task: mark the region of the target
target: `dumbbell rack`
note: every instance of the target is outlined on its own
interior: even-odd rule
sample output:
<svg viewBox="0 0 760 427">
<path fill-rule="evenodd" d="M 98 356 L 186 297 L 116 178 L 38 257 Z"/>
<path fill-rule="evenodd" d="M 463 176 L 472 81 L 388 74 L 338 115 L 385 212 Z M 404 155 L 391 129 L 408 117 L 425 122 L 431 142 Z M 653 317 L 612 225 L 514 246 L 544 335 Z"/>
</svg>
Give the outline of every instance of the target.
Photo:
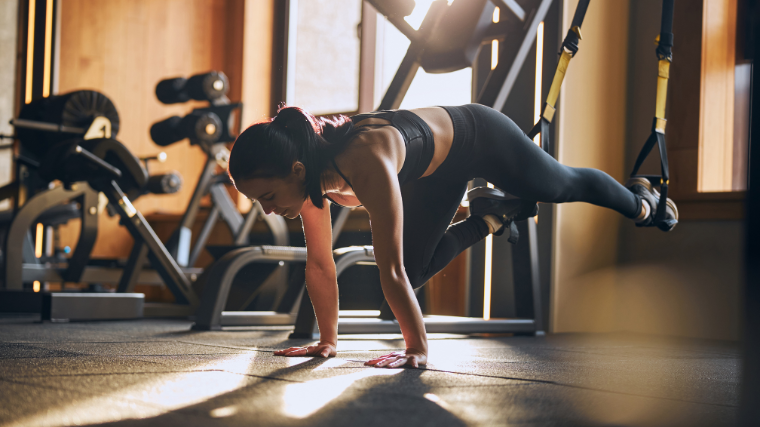
<svg viewBox="0 0 760 427">
<path fill-rule="evenodd" d="M 228 226 L 233 236 L 234 245 L 247 245 L 250 232 L 257 218 L 261 217 L 267 224 L 273 235 L 275 245 L 288 246 L 289 239 L 286 222 L 281 216 L 265 215 L 257 202 L 245 217 L 240 214 L 225 187 L 229 180 L 226 173 L 217 174 L 216 169 L 220 166 L 225 170 L 229 152 L 223 144 L 215 144 L 211 146 L 200 145 L 207 156 L 206 164 L 199 178 L 187 208 L 181 219 L 177 229 L 167 243 L 167 247 L 174 256 L 180 266 L 186 267 L 194 265 L 220 216 Z M 212 204 L 209 215 L 197 237 L 195 245 L 191 245 L 192 235 L 191 229 L 198 215 L 202 198 L 208 194 L 211 198 Z"/>
</svg>

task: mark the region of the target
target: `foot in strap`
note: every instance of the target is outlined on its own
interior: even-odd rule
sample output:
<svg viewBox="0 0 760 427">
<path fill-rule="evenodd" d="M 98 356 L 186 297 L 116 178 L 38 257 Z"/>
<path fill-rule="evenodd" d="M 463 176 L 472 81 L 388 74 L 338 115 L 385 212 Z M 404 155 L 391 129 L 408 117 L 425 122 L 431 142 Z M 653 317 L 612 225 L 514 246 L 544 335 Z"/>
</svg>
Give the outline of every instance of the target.
<svg viewBox="0 0 760 427">
<path fill-rule="evenodd" d="M 498 189 L 486 187 L 477 187 L 467 192 L 467 197 L 470 202 L 470 209 L 472 214 L 485 219 L 487 216 L 491 215 L 496 218 L 501 223 L 501 227 L 494 227 L 494 235 L 500 235 L 504 233 L 505 229 L 510 229 L 510 234 L 509 241 L 516 244 L 518 236 L 517 229 L 513 222 L 535 216 L 538 212 L 538 207 L 537 203 L 520 199 L 506 193 Z"/>
<path fill-rule="evenodd" d="M 672 230 L 678 222 L 678 211 L 676 206 L 672 199 L 666 198 L 666 211 L 664 217 L 661 221 L 655 221 L 661 195 L 654 187 L 648 179 L 641 177 L 635 177 L 628 180 L 624 186 L 636 195 L 640 197 L 642 204 L 642 210 L 649 213 L 644 212 L 641 219 L 636 219 L 636 226 L 641 227 L 650 227 L 655 226 L 666 232 Z"/>
</svg>

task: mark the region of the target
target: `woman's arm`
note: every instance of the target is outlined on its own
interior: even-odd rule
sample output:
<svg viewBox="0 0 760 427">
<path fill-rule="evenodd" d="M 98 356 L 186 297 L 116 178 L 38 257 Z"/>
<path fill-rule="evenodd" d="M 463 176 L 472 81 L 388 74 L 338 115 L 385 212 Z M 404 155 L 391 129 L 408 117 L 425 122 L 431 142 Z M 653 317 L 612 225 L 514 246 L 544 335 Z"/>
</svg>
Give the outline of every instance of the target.
<svg viewBox="0 0 760 427">
<path fill-rule="evenodd" d="M 358 159 L 353 159 L 355 165 L 361 165 L 361 169 L 357 168 L 353 171 L 351 178 L 356 196 L 366 208 L 370 216 L 375 259 L 380 271 L 381 285 L 385 296 L 399 323 L 407 348 L 405 354 L 391 354 L 367 363 L 376 366 L 397 367 L 408 363 L 415 367 L 427 363 L 427 338 L 421 310 L 405 271 L 403 263 L 403 206 L 396 172 L 397 168 L 396 161 L 392 156 L 378 156 L 371 152 Z"/>
<path fill-rule="evenodd" d="M 301 347 L 295 347 L 275 352 L 275 355 L 293 356 L 320 355 L 324 357 L 336 356 L 338 313 L 338 289 L 335 265 L 332 255 L 332 231 L 329 206 L 326 202 L 323 209 L 316 208 L 308 199 L 304 204 L 301 214 L 307 249 L 306 276 L 306 282 L 309 295 L 315 311 L 320 333 L 320 342 L 316 345 L 305 348 Z"/>
</svg>

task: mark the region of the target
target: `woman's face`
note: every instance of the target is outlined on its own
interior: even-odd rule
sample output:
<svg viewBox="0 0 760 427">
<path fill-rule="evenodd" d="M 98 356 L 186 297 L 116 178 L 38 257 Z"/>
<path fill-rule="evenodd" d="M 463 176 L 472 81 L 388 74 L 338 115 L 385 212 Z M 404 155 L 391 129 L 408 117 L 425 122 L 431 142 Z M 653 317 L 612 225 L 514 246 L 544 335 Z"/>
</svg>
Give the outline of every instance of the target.
<svg viewBox="0 0 760 427">
<path fill-rule="evenodd" d="M 236 181 L 236 186 L 239 191 L 248 197 L 260 203 L 263 209 L 266 214 L 274 213 L 290 219 L 293 219 L 298 217 L 305 201 L 304 196 L 304 179 L 303 166 L 298 163 L 294 167 L 290 175 L 284 178 L 255 178 Z"/>
</svg>

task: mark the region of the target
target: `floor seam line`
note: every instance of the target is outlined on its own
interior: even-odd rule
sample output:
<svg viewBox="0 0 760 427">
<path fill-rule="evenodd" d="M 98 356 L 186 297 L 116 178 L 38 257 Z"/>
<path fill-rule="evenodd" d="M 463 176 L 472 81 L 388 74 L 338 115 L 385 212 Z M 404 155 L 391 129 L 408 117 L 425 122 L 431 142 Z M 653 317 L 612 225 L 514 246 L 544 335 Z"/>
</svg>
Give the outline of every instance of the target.
<svg viewBox="0 0 760 427">
<path fill-rule="evenodd" d="M 633 393 L 629 393 L 611 390 L 599 389 L 591 387 L 569 384 L 548 380 L 529 379 L 516 377 L 503 377 L 488 375 L 465 373 L 435 369 L 422 368 L 422 369 L 436 372 L 449 373 L 459 375 L 473 376 L 489 378 L 494 378 L 524 382 L 527 382 L 565 387 L 598 392 L 624 395 L 645 398 L 666 400 L 686 403 L 735 408 L 739 407 L 737 405 L 733 405 L 716 403 L 692 401 L 688 400 L 665 397 L 652 396 Z"/>
<path fill-rule="evenodd" d="M 183 354 L 139 354 L 117 355 L 82 354 L 67 355 L 43 356 L 16 357 L 0 358 L 0 360 L 12 360 L 35 359 L 46 359 L 65 358 L 70 357 L 72 358 L 87 357 L 157 357 L 192 356 L 206 356 L 229 355 L 240 354 L 238 353 L 187 353 Z"/>
<path fill-rule="evenodd" d="M 75 374 L 65 374 L 38 376 L 8 377 L 0 377 L 0 381 L 15 382 L 14 379 L 17 378 L 23 379 L 25 378 L 68 377 L 105 376 L 114 375 L 144 375 L 167 374 L 197 373 L 210 372 L 222 372 L 242 376 L 263 379 L 282 381 L 292 383 L 303 383 L 304 381 L 286 379 L 263 375 L 236 372 L 223 369 L 196 369 L 192 370 L 166 371 L 158 371 L 152 372 L 148 371 L 132 372 L 91 373 Z"/>
</svg>

